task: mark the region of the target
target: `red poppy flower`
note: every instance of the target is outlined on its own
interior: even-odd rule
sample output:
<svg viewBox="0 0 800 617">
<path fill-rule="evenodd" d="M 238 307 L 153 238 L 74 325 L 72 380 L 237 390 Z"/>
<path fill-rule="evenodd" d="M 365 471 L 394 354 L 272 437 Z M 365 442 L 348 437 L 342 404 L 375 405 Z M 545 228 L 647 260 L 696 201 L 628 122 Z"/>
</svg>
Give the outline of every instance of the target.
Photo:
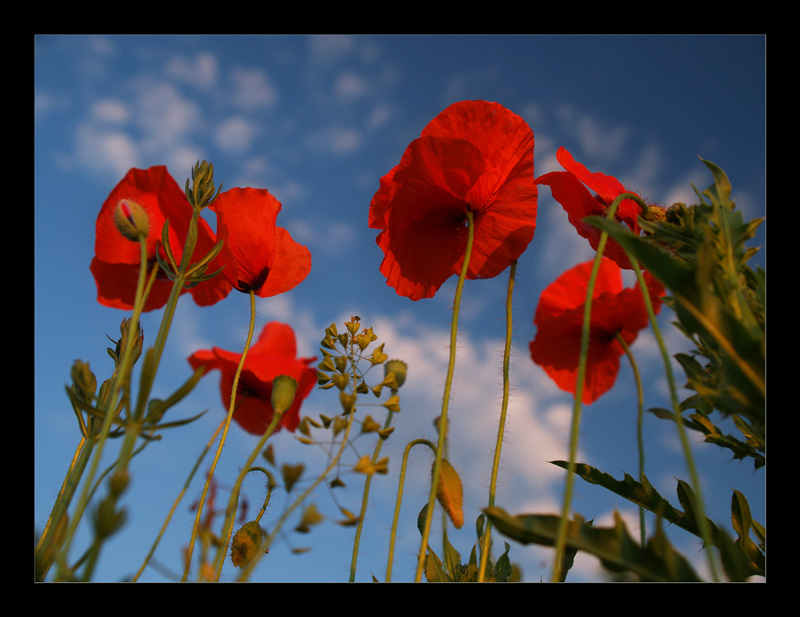
<svg viewBox="0 0 800 617">
<path fill-rule="evenodd" d="M 523 119 L 497 103 L 481 101 L 463 101 L 449 106 L 426 126 L 420 137 L 409 144 L 399 164 L 383 177 L 370 205 L 369 227 L 382 230 L 375 240 L 385 254 L 380 269 L 396 292 L 413 300 L 431 297 L 452 274 L 460 274 L 467 242 L 467 210 L 474 216 L 474 241 L 467 274 L 468 279 L 496 277 L 524 252 L 534 235 L 537 209 L 537 190 L 533 177 L 534 134 Z"/>
<path fill-rule="evenodd" d="M 245 293 L 252 289 L 260 297 L 274 296 L 292 289 L 306 278 L 311 268 L 311 255 L 308 249 L 293 240 L 287 230 L 276 226 L 277 215 L 281 209 L 281 203 L 265 189 L 247 188 L 235 188 L 220 194 L 210 207 L 217 214 L 217 237 L 226 241 L 220 256 L 225 265 L 223 273 L 234 288 Z"/>
<path fill-rule="evenodd" d="M 618 333 L 628 346 L 634 342 L 639 331 L 648 326 L 648 315 L 638 283 L 634 288 L 623 288 L 621 268 L 612 260 L 603 256 L 593 292 L 588 354 L 582 401 L 588 405 L 613 386 L 619 369 L 619 357 L 625 352 L 615 337 Z M 593 261 L 578 265 L 567 271 L 542 292 L 534 320 L 537 330 L 536 338 L 529 344 L 533 361 L 541 366 L 560 388 L 574 394 L 576 389 L 586 294 Z M 646 271 L 644 275 L 655 313 L 660 310 L 664 286 Z"/>
<path fill-rule="evenodd" d="M 544 184 L 550 186 L 553 196 L 567 212 L 569 220 L 581 236 L 588 239 L 592 247 L 596 250 L 602 232 L 581 220 L 590 215 L 606 216 L 608 207 L 622 193 L 637 193 L 626 188 L 616 178 L 598 172 L 592 173 L 583 165 L 575 161 L 572 156 L 564 147 L 557 150 L 557 159 L 566 171 L 547 173 L 536 179 L 536 184 Z M 626 224 L 637 236 L 641 232 L 637 220 L 641 212 L 641 206 L 631 199 L 625 199 L 619 205 L 615 214 L 615 219 Z M 603 255 L 610 257 L 622 268 L 632 269 L 628 258 L 621 246 L 609 237 Z M 589 189 L 595 192 L 594 196 L 590 193 Z"/>
<path fill-rule="evenodd" d="M 180 261 L 192 214 L 192 209 L 183 192 L 164 166 L 156 166 L 145 169 L 131 169 L 112 191 L 102 206 L 96 224 L 95 255 L 90 266 L 97 285 L 99 302 L 106 306 L 128 310 L 133 308 L 140 264 L 140 244 L 124 237 L 115 224 L 114 213 L 120 202 L 131 201 L 145 209 L 148 219 L 148 231 L 146 241 L 147 254 L 150 268 L 156 261 L 156 249 L 161 240 L 163 224 L 169 219 L 169 240 L 175 259 Z M 224 278 L 217 276 L 190 289 L 191 293 L 198 305 L 210 305 L 225 297 L 230 292 L 230 286 Z M 148 311 L 162 307 L 167 302 L 173 283 L 160 271 L 143 308 Z M 200 218 L 195 253 L 198 259 L 209 252 L 216 242 L 215 236 L 206 222 Z M 219 267 L 215 260 L 210 267 L 209 273 Z"/>
<path fill-rule="evenodd" d="M 244 366 L 239 379 L 236 406 L 233 418 L 246 432 L 262 435 L 270 424 L 274 414 L 271 402 L 273 380 L 280 375 L 286 375 L 296 380 L 298 386 L 292 406 L 283 414 L 278 429 L 282 426 L 293 432 L 299 424 L 301 404 L 316 383 L 316 370 L 309 366 L 316 358 L 297 358 L 295 334 L 289 325 L 271 321 L 265 325 L 257 341 L 248 351 Z M 217 369 L 221 372 L 220 388 L 225 411 L 229 409 L 234 378 L 242 354 L 226 351 L 215 347 L 210 350 L 199 350 L 187 358 L 194 371 L 203 365 L 206 372 Z"/>
</svg>

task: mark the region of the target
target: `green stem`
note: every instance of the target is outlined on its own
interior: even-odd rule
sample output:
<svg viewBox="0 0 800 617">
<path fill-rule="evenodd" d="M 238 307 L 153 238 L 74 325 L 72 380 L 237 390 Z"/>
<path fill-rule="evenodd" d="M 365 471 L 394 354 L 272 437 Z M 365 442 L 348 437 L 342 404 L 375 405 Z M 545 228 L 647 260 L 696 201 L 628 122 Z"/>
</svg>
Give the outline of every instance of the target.
<svg viewBox="0 0 800 617">
<path fill-rule="evenodd" d="M 577 453 L 580 421 L 582 409 L 581 405 L 588 353 L 592 301 L 594 287 L 608 236 L 607 232 L 602 232 L 598 244 L 589 281 L 587 287 L 587 297 L 584 307 L 584 313 L 580 354 L 570 433 L 569 458 L 561 515 L 556 543 L 556 550 L 553 564 L 552 581 L 559 582 L 565 579 L 566 573 L 561 566 L 565 549 L 571 501 L 574 485 L 575 460 Z M 622 193 L 614 200 L 607 210 L 607 218 L 612 220 L 621 200 L 632 197 L 646 206 L 637 195 Z"/>
<path fill-rule="evenodd" d="M 425 439 L 416 439 L 409 443 L 405 448 L 400 471 L 400 477 L 394 515 L 391 531 L 388 560 L 386 575 L 386 582 L 390 582 L 392 568 L 395 543 L 399 517 L 407 463 L 410 450 L 413 446 L 421 444 L 428 445 L 435 454 L 437 449 L 431 442 Z"/>
<path fill-rule="evenodd" d="M 629 256 L 631 264 L 635 272 L 641 289 L 651 325 L 660 350 L 665 367 L 669 386 L 672 405 L 681 444 L 695 494 L 695 502 L 696 518 L 698 526 L 705 548 L 710 571 L 714 581 L 718 580 L 717 568 L 713 553 L 713 545 L 710 528 L 705 513 L 704 501 L 699 476 L 696 469 L 690 443 L 685 429 L 669 354 L 660 331 L 652 304 L 649 291 L 638 263 L 633 257 Z"/>
<path fill-rule="evenodd" d="M 643 417 L 644 413 L 643 392 L 641 380 L 635 359 L 628 345 L 619 333 L 616 333 L 616 339 L 621 346 L 629 360 L 632 368 L 637 389 L 637 441 L 639 461 L 639 480 L 641 484 L 644 477 L 644 455 L 643 432 Z M 646 541 L 645 514 L 645 508 L 639 505 L 640 535 L 640 542 L 643 547 Z"/>
<path fill-rule="evenodd" d="M 512 317 L 512 301 L 517 263 L 516 259 L 511 265 L 506 301 L 506 333 L 503 364 L 503 395 L 491 478 L 488 507 L 494 507 L 496 486 L 500 462 L 500 453 L 502 445 L 508 405 L 510 381 L 509 377 L 513 322 Z M 485 531 L 482 541 L 481 559 L 478 582 L 484 582 L 491 543 L 491 524 L 487 519 Z"/>
<path fill-rule="evenodd" d="M 432 473 L 432 478 L 427 510 L 422 534 L 422 538 L 415 578 L 416 582 L 420 582 L 425 563 L 432 518 L 435 505 L 438 481 L 448 423 L 447 416 L 451 387 L 454 371 L 459 311 L 462 292 L 468 269 L 474 237 L 474 220 L 472 210 L 467 210 L 467 217 L 468 238 L 464 258 L 456 289 L 451 325 L 449 361 L 443 398 L 442 411 L 439 420 L 439 435 L 435 461 Z"/>
<path fill-rule="evenodd" d="M 103 423 L 94 449 L 93 458 L 83 491 L 76 505 L 75 514 L 70 522 L 61 554 L 64 558 L 59 560 L 61 566 L 58 579 L 67 574 L 63 569 L 77 526 L 88 504 L 88 495 L 98 468 L 111 426 L 114 419 L 120 390 L 124 383 L 129 390 L 131 370 L 133 363 L 134 342 L 139 326 L 139 320 L 146 297 L 144 293 L 146 284 L 147 266 L 147 249 L 145 240 L 140 238 L 140 266 L 133 312 L 128 329 L 128 339 L 124 346 L 118 374 L 112 383 L 108 397 L 105 402 Z M 67 506 L 64 502 L 64 512 Z"/>
<path fill-rule="evenodd" d="M 247 338 L 244 347 L 233 381 L 229 408 L 220 442 L 205 482 L 198 506 L 187 555 L 182 581 L 187 580 L 191 564 L 193 549 L 198 532 L 204 504 L 214 473 L 222 452 L 232 420 L 235 408 L 239 380 L 252 339 L 255 325 L 255 294 L 253 288 L 249 291 L 250 303 L 250 320 Z"/>
</svg>

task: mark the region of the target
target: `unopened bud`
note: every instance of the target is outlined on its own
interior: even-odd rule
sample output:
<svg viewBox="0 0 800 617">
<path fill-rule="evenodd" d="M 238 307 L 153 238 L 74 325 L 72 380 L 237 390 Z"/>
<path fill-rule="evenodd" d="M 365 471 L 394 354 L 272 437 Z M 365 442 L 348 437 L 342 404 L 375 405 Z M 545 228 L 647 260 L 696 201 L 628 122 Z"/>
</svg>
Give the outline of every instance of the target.
<svg viewBox="0 0 800 617">
<path fill-rule="evenodd" d="M 265 533 L 256 521 L 251 521 L 242 526 L 233 537 L 231 545 L 231 557 L 233 565 L 237 567 L 245 567 L 256 557 L 261 548 Z"/>
<path fill-rule="evenodd" d="M 117 228 L 124 237 L 133 241 L 137 241 L 141 238 L 146 238 L 149 230 L 149 218 L 145 209 L 137 203 L 128 199 L 122 199 L 118 203 L 114 213 L 114 221 Z"/>
</svg>

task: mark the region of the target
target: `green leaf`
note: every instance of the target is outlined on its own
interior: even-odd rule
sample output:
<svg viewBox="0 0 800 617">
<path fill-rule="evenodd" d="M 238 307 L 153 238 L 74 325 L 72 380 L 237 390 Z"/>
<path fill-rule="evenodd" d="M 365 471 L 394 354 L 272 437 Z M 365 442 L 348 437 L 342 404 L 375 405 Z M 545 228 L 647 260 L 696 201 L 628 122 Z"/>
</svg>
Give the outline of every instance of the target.
<svg viewBox="0 0 800 617">
<path fill-rule="evenodd" d="M 614 526 L 602 528 L 585 523 L 582 518 L 576 515 L 575 519 L 568 522 L 566 545 L 571 549 L 584 551 L 597 557 L 605 567 L 615 571 L 629 571 L 639 576 L 644 581 L 653 582 L 700 581 L 699 577 L 685 559 L 672 549 L 665 536 L 658 531 L 648 546 L 642 547 L 630 536 L 620 515 L 616 512 Z M 524 544 L 534 543 L 554 547 L 558 536 L 560 516 L 533 514 L 512 516 L 500 508 L 494 507 L 484 510 L 495 528 L 504 535 Z"/>
</svg>

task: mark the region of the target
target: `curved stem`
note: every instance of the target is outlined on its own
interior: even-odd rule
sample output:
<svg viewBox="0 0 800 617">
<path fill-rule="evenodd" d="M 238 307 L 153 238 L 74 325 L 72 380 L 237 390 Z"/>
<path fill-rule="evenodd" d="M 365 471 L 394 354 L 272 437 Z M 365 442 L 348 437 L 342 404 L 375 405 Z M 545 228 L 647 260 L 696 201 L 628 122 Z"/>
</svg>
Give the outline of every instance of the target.
<svg viewBox="0 0 800 617">
<path fill-rule="evenodd" d="M 459 312 L 461 296 L 469 265 L 474 237 L 474 224 L 473 213 L 468 209 L 467 214 L 467 223 L 468 233 L 466 249 L 460 274 L 456 288 L 451 326 L 449 361 L 444 391 L 441 415 L 439 419 L 439 436 L 435 461 L 432 473 L 432 478 L 428 504 L 422 535 L 422 539 L 415 578 L 416 582 L 420 582 L 425 562 L 432 517 L 435 506 L 437 487 L 448 422 L 447 417 L 451 386 L 454 372 Z"/>
<path fill-rule="evenodd" d="M 190 567 L 193 549 L 198 532 L 204 504 L 214 472 L 221 455 L 231 423 L 235 407 L 239 380 L 253 336 L 255 321 L 255 291 L 251 289 L 249 293 L 250 301 L 250 322 L 246 342 L 233 381 L 230 403 L 221 438 L 204 486 L 198 506 L 189 546 L 182 581 L 187 580 Z"/>
<path fill-rule="evenodd" d="M 391 530 L 390 542 L 386 578 L 386 582 L 391 582 L 391 575 L 395 543 L 404 483 L 408 457 L 412 447 L 421 444 L 428 445 L 435 454 L 437 449 L 429 440 L 423 439 L 416 439 L 409 443 L 405 448 L 401 466 L 399 483 L 394 515 Z"/>
<path fill-rule="evenodd" d="M 516 259 L 511 265 L 506 300 L 506 333 L 503 364 L 503 395 L 491 479 L 488 507 L 494 506 L 497 477 L 499 472 L 500 454 L 502 445 L 509 398 L 509 377 L 513 322 L 512 315 L 512 301 L 517 263 Z M 481 559 L 478 581 L 481 582 L 485 580 L 485 575 L 491 544 L 491 522 L 487 520 L 484 535 L 482 540 Z"/>
<path fill-rule="evenodd" d="M 263 449 L 268 439 L 272 435 L 282 416 L 282 413 L 274 413 L 270 424 L 251 453 L 245 464 L 242 468 L 236 481 L 231 491 L 231 495 L 226 513 L 226 519 L 221 538 L 221 544 L 217 560 L 214 582 L 218 582 L 221 574 L 221 570 L 227 554 L 227 549 L 233 534 L 233 528 L 240 490 L 246 474 L 254 469 L 252 465 L 258 455 Z M 249 563 L 246 572 L 259 560 L 258 557 Z M 265 546 L 270 546 L 271 537 Z"/>
</svg>

